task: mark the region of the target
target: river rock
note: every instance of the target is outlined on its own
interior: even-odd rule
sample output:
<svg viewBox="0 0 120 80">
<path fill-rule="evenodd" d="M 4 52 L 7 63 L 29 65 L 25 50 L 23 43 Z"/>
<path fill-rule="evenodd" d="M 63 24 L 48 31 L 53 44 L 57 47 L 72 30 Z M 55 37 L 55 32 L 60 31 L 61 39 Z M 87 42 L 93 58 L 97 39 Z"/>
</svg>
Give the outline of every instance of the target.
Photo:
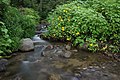
<svg viewBox="0 0 120 80">
<path fill-rule="evenodd" d="M 69 44 L 65 46 L 66 50 L 70 50 L 71 48 L 71 44 L 70 46 Z"/>
<path fill-rule="evenodd" d="M 73 77 L 71 80 L 79 80 L 77 77 Z"/>
<path fill-rule="evenodd" d="M 73 49 L 75 50 L 71 50 L 76 53 L 77 52 L 79 51 L 77 49 Z"/>
<path fill-rule="evenodd" d="M 1 59 L 0 62 L 0 72 L 3 71 L 7 70 L 6 69 L 6 67 L 4 67 L 8 64 L 8 60 L 6 59 Z"/>
<path fill-rule="evenodd" d="M 48 80 L 61 80 L 61 79 L 60 75 L 56 74 L 51 74 Z"/>
<path fill-rule="evenodd" d="M 19 50 L 24 51 L 30 51 L 34 49 L 34 46 L 33 41 L 29 38 L 25 38 L 27 39 L 23 39 L 20 41 L 20 45 Z"/>
<path fill-rule="evenodd" d="M 70 58 L 72 54 L 70 51 L 65 51 L 65 52 L 61 54 L 61 56 L 66 58 Z"/>
<path fill-rule="evenodd" d="M 37 41 L 41 40 L 39 36 L 37 35 L 35 35 L 32 39 L 33 41 Z"/>
<path fill-rule="evenodd" d="M 113 56 L 116 60 L 120 61 L 120 53 L 116 54 L 113 55 Z"/>
<path fill-rule="evenodd" d="M 61 50 L 56 51 L 57 54 L 63 54 L 63 51 Z"/>
</svg>

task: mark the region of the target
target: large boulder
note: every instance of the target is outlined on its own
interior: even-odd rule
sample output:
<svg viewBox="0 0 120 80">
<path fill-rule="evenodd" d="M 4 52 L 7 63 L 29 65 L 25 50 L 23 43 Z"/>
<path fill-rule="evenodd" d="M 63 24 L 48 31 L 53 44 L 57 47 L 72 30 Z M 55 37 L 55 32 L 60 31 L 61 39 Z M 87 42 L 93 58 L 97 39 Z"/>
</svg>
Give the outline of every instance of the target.
<svg viewBox="0 0 120 80">
<path fill-rule="evenodd" d="M 30 51 L 34 49 L 34 45 L 32 40 L 29 38 L 24 38 L 26 39 L 22 39 L 20 42 L 20 45 L 19 50 L 24 51 Z"/>
</svg>

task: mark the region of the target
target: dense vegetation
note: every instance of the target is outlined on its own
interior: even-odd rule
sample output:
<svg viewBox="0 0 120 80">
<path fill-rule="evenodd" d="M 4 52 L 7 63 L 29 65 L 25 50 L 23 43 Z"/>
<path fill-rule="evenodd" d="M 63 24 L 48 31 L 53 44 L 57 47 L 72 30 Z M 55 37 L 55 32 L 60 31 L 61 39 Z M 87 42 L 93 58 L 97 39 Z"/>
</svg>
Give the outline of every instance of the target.
<svg viewBox="0 0 120 80">
<path fill-rule="evenodd" d="M 42 19 L 45 19 L 50 11 L 55 8 L 55 6 L 59 5 L 60 4 L 66 3 L 71 1 L 75 1 L 73 0 L 11 0 L 11 4 L 12 6 L 23 7 L 33 8 L 34 10 L 38 11 L 40 16 L 41 16 Z"/>
<path fill-rule="evenodd" d="M 26 37 L 32 38 L 30 37 L 34 36 L 35 30 L 35 26 L 39 24 L 40 20 L 41 19 L 45 19 L 47 16 L 48 12 L 52 10 L 57 4 L 62 4 L 73 0 L 50 0 L 52 1 L 46 0 L 0 0 L 0 56 L 4 56 L 8 55 L 13 52 L 18 50 L 20 40 L 23 38 L 28 38 Z"/>
<path fill-rule="evenodd" d="M 77 0 L 79 1 L 74 1 L 68 4 L 57 6 L 55 10 L 49 14 L 48 21 L 51 25 L 48 27 L 48 31 L 50 31 L 43 36 L 50 39 L 52 39 L 68 41 L 72 42 L 74 46 L 78 46 L 88 48 L 88 50 L 95 52 L 98 51 L 104 51 L 113 53 L 117 53 L 120 52 L 120 1 L 118 0 L 89 0 L 83 1 Z"/>
<path fill-rule="evenodd" d="M 38 24 L 39 20 L 39 16 L 37 12 L 35 10 L 28 8 L 18 8 L 10 6 L 10 0 L 2 0 L 0 3 L 1 7 L 0 8 L 0 35 L 1 33 L 0 38 L 0 55 L 10 55 L 8 54 L 14 51 L 18 51 L 17 50 L 19 46 L 19 42 L 22 38 L 31 37 L 34 35 L 35 29 L 35 25 Z"/>
<path fill-rule="evenodd" d="M 46 19 L 47 16 L 47 20 L 50 24 L 50 26 L 46 29 L 48 29 L 48 33 L 44 34 L 44 38 L 58 40 L 67 41 L 72 42 L 73 46 L 77 46 L 86 48 L 89 50 L 94 52 L 99 51 L 104 51 L 114 53 L 119 53 L 120 51 L 120 0 L 0 0 L 0 56 L 2 55 L 3 56 L 8 55 L 13 52 L 18 50 L 19 43 L 22 38 L 27 38 L 27 37 L 31 38 L 34 34 L 36 25 L 39 24 L 40 20 L 45 19 Z"/>
</svg>

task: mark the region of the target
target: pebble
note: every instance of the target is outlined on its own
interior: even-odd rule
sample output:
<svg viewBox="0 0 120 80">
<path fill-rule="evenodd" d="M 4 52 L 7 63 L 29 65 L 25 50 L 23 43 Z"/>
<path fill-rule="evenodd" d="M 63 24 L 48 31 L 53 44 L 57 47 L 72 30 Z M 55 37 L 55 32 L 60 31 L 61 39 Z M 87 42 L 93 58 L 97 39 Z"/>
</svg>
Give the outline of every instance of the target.
<svg viewBox="0 0 120 80">
<path fill-rule="evenodd" d="M 63 52 L 64 51 L 60 50 L 56 52 L 58 54 L 62 54 Z"/>
<path fill-rule="evenodd" d="M 70 50 L 71 48 L 71 46 L 70 45 L 66 45 L 65 49 L 66 47 L 66 50 Z"/>
<path fill-rule="evenodd" d="M 60 75 L 56 74 L 51 74 L 48 80 L 61 80 L 61 79 Z"/>
<path fill-rule="evenodd" d="M 95 69 L 91 69 L 92 73 L 93 72 L 97 71 Z"/>
<path fill-rule="evenodd" d="M 84 68 L 82 69 L 85 70 L 88 68 L 86 67 Z"/>
<path fill-rule="evenodd" d="M 6 65 L 8 64 L 8 60 L 6 59 L 1 59 L 0 62 L 0 72 L 6 70 Z"/>
<path fill-rule="evenodd" d="M 89 66 L 90 69 L 94 68 L 92 67 L 94 66 Z"/>
<path fill-rule="evenodd" d="M 79 80 L 77 77 L 73 77 L 71 80 Z"/>
<path fill-rule="evenodd" d="M 67 52 L 63 53 L 63 57 L 68 58 L 70 58 L 72 53 L 69 51 L 65 51 Z"/>
<path fill-rule="evenodd" d="M 73 74 L 76 76 L 74 77 L 81 77 L 81 75 L 82 74 L 78 73 Z"/>
<path fill-rule="evenodd" d="M 104 65 L 102 68 L 105 69 Z"/>
<path fill-rule="evenodd" d="M 75 50 L 71 50 L 74 52 L 78 52 L 78 50 L 76 48 Z"/>
</svg>

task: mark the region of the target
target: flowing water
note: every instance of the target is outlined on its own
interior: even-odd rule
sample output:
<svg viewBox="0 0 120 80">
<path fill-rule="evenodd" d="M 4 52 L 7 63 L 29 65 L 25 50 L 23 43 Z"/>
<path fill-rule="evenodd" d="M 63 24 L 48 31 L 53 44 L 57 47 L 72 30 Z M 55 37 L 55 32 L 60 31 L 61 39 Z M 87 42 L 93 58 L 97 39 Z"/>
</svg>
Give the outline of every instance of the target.
<svg viewBox="0 0 120 80">
<path fill-rule="evenodd" d="M 19 52 L 17 53 L 18 55 L 10 59 L 9 62 L 10 63 L 7 67 L 7 70 L 3 72 L 0 72 L 0 80 L 120 80 L 120 76 L 119 78 L 120 72 L 120 63 L 99 53 L 92 53 L 86 52 L 81 50 L 79 51 L 73 48 L 69 49 L 71 50 L 66 50 L 66 44 L 64 43 L 50 43 L 46 41 L 42 40 L 38 41 L 40 42 L 35 43 L 35 50 L 30 52 Z M 68 54 L 68 56 L 71 52 L 70 57 L 65 57 L 63 56 L 65 52 L 69 52 Z"/>
</svg>

